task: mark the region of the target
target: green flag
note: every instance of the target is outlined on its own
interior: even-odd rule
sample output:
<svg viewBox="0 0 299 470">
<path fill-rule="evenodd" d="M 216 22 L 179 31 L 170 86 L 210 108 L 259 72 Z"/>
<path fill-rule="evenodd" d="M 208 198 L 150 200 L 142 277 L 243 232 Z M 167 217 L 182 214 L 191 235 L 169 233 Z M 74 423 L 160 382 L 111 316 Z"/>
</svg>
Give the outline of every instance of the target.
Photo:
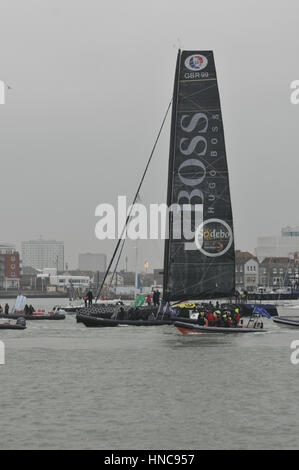
<svg viewBox="0 0 299 470">
<path fill-rule="evenodd" d="M 146 300 L 144 296 L 140 295 L 139 295 L 136 300 L 134 306 L 142 306 L 144 304 L 145 300 Z"/>
</svg>

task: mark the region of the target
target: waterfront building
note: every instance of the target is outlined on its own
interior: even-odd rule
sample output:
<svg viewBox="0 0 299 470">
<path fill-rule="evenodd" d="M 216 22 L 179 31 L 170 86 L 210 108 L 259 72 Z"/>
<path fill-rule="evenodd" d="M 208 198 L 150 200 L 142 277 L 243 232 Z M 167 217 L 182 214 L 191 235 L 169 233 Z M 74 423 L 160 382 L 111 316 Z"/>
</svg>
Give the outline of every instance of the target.
<svg viewBox="0 0 299 470">
<path fill-rule="evenodd" d="M 29 266 L 39 270 L 43 270 L 45 268 L 55 268 L 59 271 L 64 271 L 64 244 L 62 241 L 48 240 L 43 240 L 41 237 L 40 239 L 27 241 L 22 242 L 22 262 L 23 266 Z"/>
<path fill-rule="evenodd" d="M 259 276 L 259 281 L 260 285 L 266 287 L 274 289 L 277 288 L 283 288 L 290 287 L 294 289 L 298 289 L 299 279 L 299 260 L 298 256 L 292 256 L 290 257 L 272 257 L 266 258 L 260 263 Z"/>
<path fill-rule="evenodd" d="M 20 276 L 21 270 L 20 255 L 16 250 L 15 245 L 11 244 L 0 244 L 0 289 L 18 289 L 20 285 Z"/>
<path fill-rule="evenodd" d="M 295 253 L 299 253 L 299 227 L 292 227 L 288 226 L 281 229 L 281 236 L 272 236 L 258 237 L 257 242 L 257 246 L 255 250 L 255 253 L 260 262 L 266 258 L 275 257 L 279 258 L 288 257 Z"/>
<path fill-rule="evenodd" d="M 236 272 L 236 288 L 249 291 L 255 291 L 259 284 L 259 263 L 256 257 L 249 252 L 244 252 L 236 249 L 236 262 L 235 266 Z"/>
</svg>

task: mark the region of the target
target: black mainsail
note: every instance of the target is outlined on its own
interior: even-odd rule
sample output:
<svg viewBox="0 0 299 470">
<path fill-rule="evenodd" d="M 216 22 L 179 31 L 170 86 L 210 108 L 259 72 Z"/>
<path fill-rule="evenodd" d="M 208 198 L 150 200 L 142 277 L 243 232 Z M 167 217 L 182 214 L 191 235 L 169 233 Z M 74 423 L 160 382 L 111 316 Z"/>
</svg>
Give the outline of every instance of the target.
<svg viewBox="0 0 299 470">
<path fill-rule="evenodd" d="M 176 207 L 169 214 L 169 236 L 165 242 L 164 267 L 164 300 L 206 299 L 218 297 L 229 297 L 234 294 L 235 284 L 235 258 L 233 234 L 233 224 L 223 126 L 213 51 L 178 51 L 174 89 L 170 146 L 167 203 L 168 207 Z M 190 231 L 185 230 L 189 222 Z"/>
</svg>

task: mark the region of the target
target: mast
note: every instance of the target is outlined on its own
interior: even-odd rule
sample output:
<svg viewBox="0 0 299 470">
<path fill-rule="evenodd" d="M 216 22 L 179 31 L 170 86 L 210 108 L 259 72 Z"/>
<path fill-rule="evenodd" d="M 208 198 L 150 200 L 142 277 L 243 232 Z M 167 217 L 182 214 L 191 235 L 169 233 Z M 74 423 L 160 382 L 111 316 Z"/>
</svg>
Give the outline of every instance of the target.
<svg viewBox="0 0 299 470">
<path fill-rule="evenodd" d="M 135 299 L 137 299 L 138 295 L 138 239 L 136 239 L 135 254 Z"/>
<path fill-rule="evenodd" d="M 172 202 L 173 180 L 173 169 L 175 146 L 176 123 L 177 109 L 178 93 L 179 75 L 181 54 L 181 50 L 179 48 L 177 55 L 173 95 L 172 104 L 172 116 L 171 125 L 170 144 L 169 155 L 168 172 L 167 195 L 167 206 L 169 207 Z M 168 268 L 169 270 L 169 249 L 170 245 L 169 241 L 171 234 L 170 232 L 172 227 L 172 215 L 173 214 L 169 213 L 168 224 L 167 228 L 168 232 L 165 239 L 164 252 L 164 259 L 163 282 L 163 301 L 167 300 Z"/>
</svg>

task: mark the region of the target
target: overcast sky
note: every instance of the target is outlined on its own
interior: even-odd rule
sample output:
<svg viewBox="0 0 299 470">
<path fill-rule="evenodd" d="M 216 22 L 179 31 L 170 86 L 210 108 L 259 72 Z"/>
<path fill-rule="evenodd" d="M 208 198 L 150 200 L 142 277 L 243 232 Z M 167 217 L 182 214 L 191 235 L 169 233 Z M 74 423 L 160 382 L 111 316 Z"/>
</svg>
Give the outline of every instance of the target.
<svg viewBox="0 0 299 470">
<path fill-rule="evenodd" d="M 40 237 L 65 241 L 65 261 L 76 269 L 78 253 L 87 251 L 111 253 L 114 243 L 97 241 L 94 230 L 97 219 L 94 214 L 96 206 L 102 202 L 115 202 L 118 194 L 132 196 L 144 167 L 172 93 L 177 46 L 187 49 L 213 49 L 215 56 L 223 114 L 234 218 L 236 246 L 241 249 L 254 250 L 258 235 L 278 235 L 283 225 L 299 225 L 299 128 L 299 106 L 290 105 L 290 82 L 299 78 L 299 1 L 184 0 L 0 0 L 0 78 L 13 88 L 8 91 L 6 105 L 0 105 L 0 242 L 14 242 L 19 246 L 21 241 Z M 141 195 L 143 203 L 166 201 L 166 192 L 170 120 L 168 119 Z M 163 243 L 141 241 L 140 246 L 140 266 L 149 259 L 150 268 L 163 266 Z M 128 242 L 129 269 L 135 266 L 134 243 Z"/>
</svg>

